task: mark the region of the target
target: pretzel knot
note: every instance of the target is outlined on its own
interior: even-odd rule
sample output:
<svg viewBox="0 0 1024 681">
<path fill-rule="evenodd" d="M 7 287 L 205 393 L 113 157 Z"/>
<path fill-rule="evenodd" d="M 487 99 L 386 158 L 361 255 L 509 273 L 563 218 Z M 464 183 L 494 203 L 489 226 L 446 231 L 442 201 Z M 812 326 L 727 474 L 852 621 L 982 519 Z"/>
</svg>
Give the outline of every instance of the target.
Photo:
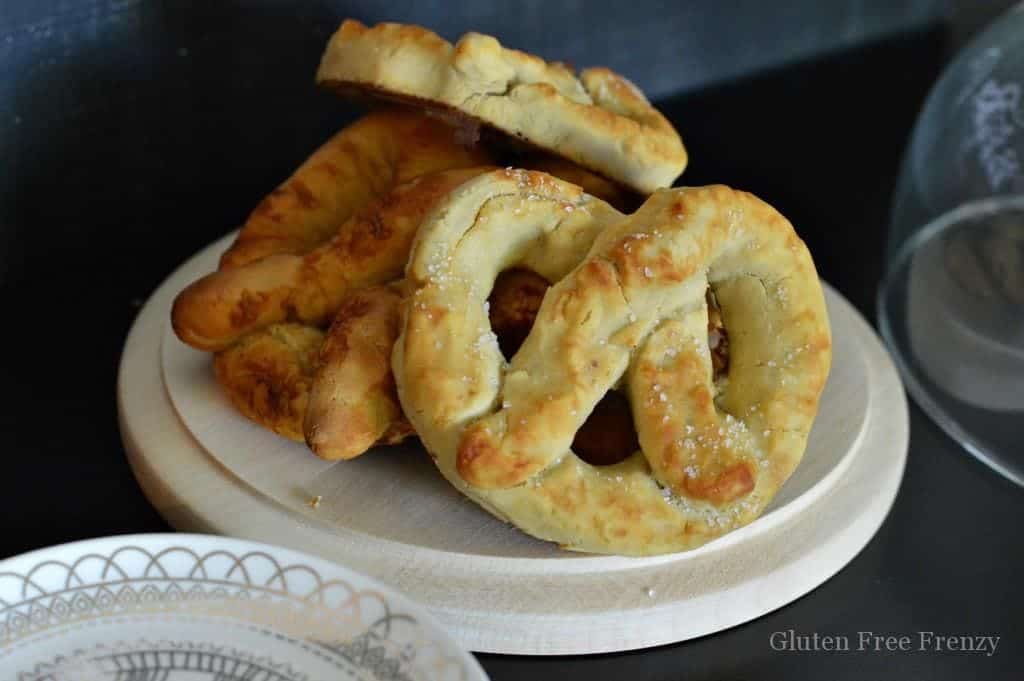
<svg viewBox="0 0 1024 681">
<path fill-rule="evenodd" d="M 757 197 L 722 186 L 660 190 L 628 218 L 542 173 L 500 172 L 480 176 L 454 191 L 423 223 L 406 274 L 414 287 L 392 360 L 402 405 L 443 474 L 468 497 L 532 535 L 575 550 L 640 555 L 691 549 L 755 519 L 799 463 L 829 369 L 832 345 L 822 291 L 810 255 L 788 221 Z M 509 267 L 531 268 L 555 284 L 546 293 L 534 325 L 520 349 L 506 364 L 488 327 L 484 303 L 496 274 Z M 629 400 L 641 449 L 618 464 L 594 467 L 571 451 L 574 435 L 606 392 L 618 387 Z M 727 375 L 715 382 L 707 329 L 709 288 L 718 304 L 730 340 Z"/>
</svg>

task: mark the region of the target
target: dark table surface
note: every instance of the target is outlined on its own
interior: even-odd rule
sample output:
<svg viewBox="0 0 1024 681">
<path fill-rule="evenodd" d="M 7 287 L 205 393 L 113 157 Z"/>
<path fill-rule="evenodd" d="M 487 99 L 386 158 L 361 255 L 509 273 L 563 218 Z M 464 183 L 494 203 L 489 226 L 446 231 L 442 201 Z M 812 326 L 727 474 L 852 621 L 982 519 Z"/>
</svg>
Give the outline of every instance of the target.
<svg viewBox="0 0 1024 681">
<path fill-rule="evenodd" d="M 18 173 L 4 184 L 0 270 L 5 317 L 2 339 L 4 407 L 0 412 L 3 458 L 0 558 L 66 541 L 122 533 L 159 532 L 169 529 L 140 492 L 125 459 L 116 422 L 113 386 L 122 343 L 140 303 L 178 263 L 225 231 L 340 121 L 356 113 L 313 92 L 274 111 L 306 107 L 315 114 L 301 124 L 276 115 L 258 135 L 234 126 L 213 104 L 209 116 L 175 117 L 173 72 L 162 74 L 164 88 L 149 87 L 121 65 L 84 63 L 82 75 L 108 74 L 102 95 L 132 112 L 106 120 L 93 116 L 88 127 L 56 125 L 45 117 L 25 122 L 5 165 Z M 753 622 L 698 640 L 644 651 L 574 658 L 535 658 L 482 655 L 480 660 L 493 679 L 901 679 L 1024 679 L 1024 589 L 1021 584 L 1024 493 L 960 451 L 916 407 L 911 407 L 911 448 L 905 477 L 891 514 L 869 545 L 840 573 L 800 600 Z M 821 273 L 873 321 L 874 292 L 880 276 L 889 204 L 902 150 L 926 91 L 948 56 L 946 34 L 937 27 L 660 103 L 685 136 L 693 160 L 683 179 L 688 185 L 722 181 L 757 193 L 791 218 L 815 255 Z M 786 630 L 856 638 L 861 631 L 917 637 L 917 633 L 1001 636 L 995 655 L 945 652 L 782 652 L 771 649 L 771 633 Z M 220 90 L 196 70 L 188 86 Z M 257 163 L 252 161 L 265 136 L 278 140 Z M 56 84 L 43 79 L 30 85 L 42 92 Z M 247 102 L 258 115 L 259 98 Z"/>
</svg>

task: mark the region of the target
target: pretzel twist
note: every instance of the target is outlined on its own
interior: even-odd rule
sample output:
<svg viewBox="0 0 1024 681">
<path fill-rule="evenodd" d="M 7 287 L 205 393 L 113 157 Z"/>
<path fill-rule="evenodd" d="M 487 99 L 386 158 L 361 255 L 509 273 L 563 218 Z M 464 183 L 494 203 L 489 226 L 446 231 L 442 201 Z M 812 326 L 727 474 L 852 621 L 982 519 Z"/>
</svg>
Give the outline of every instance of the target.
<svg viewBox="0 0 1024 681">
<path fill-rule="evenodd" d="M 582 203 L 571 187 L 530 172 L 484 174 L 455 191 L 423 223 L 406 272 L 413 289 L 392 361 L 402 406 L 445 477 L 473 500 L 532 535 L 576 550 L 639 555 L 691 549 L 757 518 L 800 460 L 830 366 L 831 340 L 822 292 L 810 255 L 788 221 L 757 197 L 720 186 L 659 191 L 627 219 L 599 202 Z M 491 283 L 502 269 L 525 266 L 556 282 L 546 294 L 531 333 L 507 366 L 489 332 L 484 305 Z M 574 435 L 606 392 L 620 386 L 630 401 L 641 449 L 619 464 L 598 467 L 585 463 L 570 451 Z M 716 385 L 708 342 L 708 287 L 718 301 L 729 338 L 729 367 L 725 378 Z"/>
</svg>

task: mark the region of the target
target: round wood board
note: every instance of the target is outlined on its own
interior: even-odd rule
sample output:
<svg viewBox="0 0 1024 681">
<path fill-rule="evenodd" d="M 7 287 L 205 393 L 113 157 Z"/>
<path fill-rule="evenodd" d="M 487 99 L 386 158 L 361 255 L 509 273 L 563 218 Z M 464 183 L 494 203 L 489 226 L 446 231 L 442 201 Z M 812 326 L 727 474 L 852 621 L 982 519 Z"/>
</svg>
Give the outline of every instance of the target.
<svg viewBox="0 0 1024 681">
<path fill-rule="evenodd" d="M 234 411 L 213 380 L 209 357 L 180 343 L 169 329 L 169 309 L 174 296 L 188 283 L 213 269 L 231 234 L 196 255 L 164 282 L 141 310 L 125 345 L 118 384 L 119 415 L 124 443 L 137 478 L 152 503 L 176 529 L 238 536 L 311 552 L 385 581 L 428 608 L 466 649 L 519 654 L 578 654 L 627 650 L 686 640 L 745 622 L 791 602 L 828 579 L 854 557 L 880 526 L 897 492 L 905 462 L 908 438 L 907 406 L 898 375 L 873 331 L 838 293 L 825 287 L 834 340 L 833 366 L 804 459 L 763 516 L 750 525 L 692 552 L 648 558 L 630 558 L 570 553 L 523 535 L 462 498 L 442 478 L 418 444 L 384 448 L 350 462 L 324 463 L 302 447 L 253 425 Z M 317 495 L 322 501 L 315 510 L 308 502 Z"/>
</svg>

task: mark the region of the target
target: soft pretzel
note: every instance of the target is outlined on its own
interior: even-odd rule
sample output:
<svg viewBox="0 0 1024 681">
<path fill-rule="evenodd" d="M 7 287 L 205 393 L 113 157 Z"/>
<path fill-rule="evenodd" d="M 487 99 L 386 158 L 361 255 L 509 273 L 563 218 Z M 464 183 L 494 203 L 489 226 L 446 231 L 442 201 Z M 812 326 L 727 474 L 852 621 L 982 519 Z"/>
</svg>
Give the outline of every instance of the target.
<svg viewBox="0 0 1024 681">
<path fill-rule="evenodd" d="M 626 220 L 582 204 L 559 182 L 540 182 L 536 175 L 490 173 L 462 186 L 441 203 L 422 225 L 406 273 L 412 289 L 392 362 L 402 407 L 447 480 L 483 507 L 532 535 L 577 550 L 635 556 L 692 549 L 756 518 L 800 461 L 830 365 L 831 340 L 821 287 L 808 251 L 787 220 L 755 196 L 720 186 L 659 191 Z M 490 283 L 501 270 L 524 265 L 534 270 L 555 261 L 569 274 L 555 271 L 530 335 L 507 366 L 493 341 L 484 307 Z M 569 449 L 577 430 L 604 394 L 620 385 L 631 405 L 641 450 L 612 466 L 592 466 Z M 706 293 L 711 288 L 729 337 L 729 365 L 723 380 L 715 384 L 709 347 Z M 610 222 L 585 258 L 579 253 L 589 235 Z"/>
<path fill-rule="evenodd" d="M 604 67 L 584 70 L 578 78 L 565 64 L 547 62 L 535 56 L 503 47 L 494 37 L 468 32 L 454 45 L 429 30 L 417 26 L 388 23 L 368 27 L 355 20 L 345 20 L 327 44 L 317 75 L 318 84 L 342 92 L 367 93 L 440 109 L 488 126 L 558 155 L 644 193 L 670 185 L 683 170 L 688 156 L 676 131 L 631 82 Z"/>
<path fill-rule="evenodd" d="M 259 203 L 247 219 L 235 242 L 222 256 L 221 268 L 235 267 L 275 254 L 302 254 L 334 235 L 340 225 L 369 201 L 384 195 L 394 187 L 420 175 L 441 170 L 479 166 L 491 161 L 481 149 L 461 147 L 451 126 L 416 112 L 399 109 L 373 111 L 343 129 L 317 150 L 281 185 Z"/>
<path fill-rule="evenodd" d="M 491 168 L 485 166 L 442 171 L 418 176 L 374 200 L 336 227 L 334 237 L 304 255 L 286 254 L 272 255 L 247 265 L 214 272 L 191 284 L 177 296 L 172 309 L 172 324 L 179 338 L 197 348 L 212 351 L 223 349 L 248 333 L 274 323 L 290 321 L 322 326 L 327 324 L 348 292 L 364 287 L 387 283 L 401 277 L 416 228 L 434 202 L 465 181 Z M 331 195 L 348 194 L 348 186 L 331 189 Z"/>
</svg>

